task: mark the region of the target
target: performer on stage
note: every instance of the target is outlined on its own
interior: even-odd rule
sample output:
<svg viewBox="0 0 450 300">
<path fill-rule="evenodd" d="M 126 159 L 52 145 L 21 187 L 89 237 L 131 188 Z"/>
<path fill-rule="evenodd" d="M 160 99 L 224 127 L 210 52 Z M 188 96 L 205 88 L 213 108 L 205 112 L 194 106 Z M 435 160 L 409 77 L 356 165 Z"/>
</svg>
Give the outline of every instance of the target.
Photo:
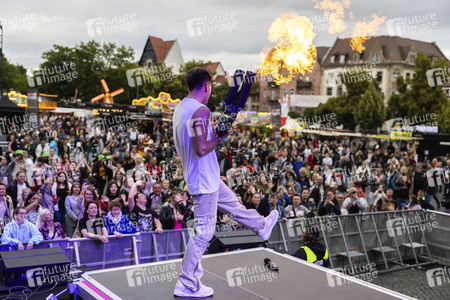
<svg viewBox="0 0 450 300">
<path fill-rule="evenodd" d="M 202 256 L 214 234 L 215 229 L 217 208 L 231 215 L 236 221 L 258 233 L 263 240 L 267 240 L 270 236 L 272 230 L 278 219 L 278 211 L 274 210 L 265 218 L 253 209 L 247 210 L 238 200 L 237 195 L 220 180 L 220 170 L 215 150 L 222 140 L 211 127 L 210 120 L 210 112 L 206 105 L 211 94 L 212 77 L 206 68 L 193 68 L 187 73 L 186 78 L 189 94 L 176 107 L 173 118 L 174 142 L 177 153 L 181 160 L 184 176 L 190 192 L 194 196 L 194 211 L 195 219 L 193 227 L 193 234 L 189 241 L 181 266 L 181 274 L 175 288 L 174 294 L 178 296 L 191 297 L 208 297 L 214 293 L 213 289 L 202 285 L 200 280 L 203 274 L 201 263 Z"/>
</svg>

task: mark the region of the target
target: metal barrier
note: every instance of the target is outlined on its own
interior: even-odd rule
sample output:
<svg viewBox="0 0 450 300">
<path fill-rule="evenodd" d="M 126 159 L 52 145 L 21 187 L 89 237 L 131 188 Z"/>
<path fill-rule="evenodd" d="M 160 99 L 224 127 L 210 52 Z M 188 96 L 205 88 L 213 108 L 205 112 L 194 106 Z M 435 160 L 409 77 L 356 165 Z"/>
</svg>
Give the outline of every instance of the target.
<svg viewBox="0 0 450 300">
<path fill-rule="evenodd" d="M 447 237 L 450 231 L 450 215 L 437 212 L 426 212 L 421 210 L 408 211 L 380 212 L 339 216 L 327 216 L 308 219 L 289 219 L 285 222 L 281 220 L 274 228 L 268 243 L 276 250 L 292 254 L 302 246 L 302 233 L 306 225 L 315 224 L 319 226 L 324 243 L 329 252 L 331 267 L 336 268 L 352 267 L 357 264 L 366 264 L 373 263 L 384 266 L 384 271 L 389 271 L 432 263 L 438 260 L 448 264 L 450 260 L 450 241 Z M 84 238 L 80 239 L 68 239 L 44 241 L 37 247 L 60 247 L 64 250 L 72 265 L 77 266 L 85 265 L 91 269 L 102 269 L 178 258 L 182 257 L 189 240 L 191 229 L 167 230 L 160 234 L 154 232 L 125 235 L 119 239 L 111 235 L 107 244 L 94 240 Z M 6 251 L 9 246 L 3 245 Z"/>
<path fill-rule="evenodd" d="M 432 230 L 427 230 L 425 235 L 431 255 L 435 259 L 436 259 L 441 263 L 446 265 L 450 265 L 450 214 L 434 211 L 427 211 L 430 221 Z"/>
</svg>

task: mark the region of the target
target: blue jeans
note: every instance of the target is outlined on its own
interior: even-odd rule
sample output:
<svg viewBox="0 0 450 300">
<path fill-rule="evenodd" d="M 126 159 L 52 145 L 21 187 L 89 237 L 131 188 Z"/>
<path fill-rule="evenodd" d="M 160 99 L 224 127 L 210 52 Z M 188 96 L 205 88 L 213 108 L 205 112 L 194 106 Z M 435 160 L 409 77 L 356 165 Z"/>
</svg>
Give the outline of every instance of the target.
<svg viewBox="0 0 450 300">
<path fill-rule="evenodd" d="M 409 199 L 405 198 L 397 197 L 397 206 L 398 204 L 397 209 L 399 210 L 403 210 L 405 206 L 407 206 L 409 203 Z"/>
<path fill-rule="evenodd" d="M 431 204 L 431 200 L 433 197 L 433 195 L 427 195 L 425 200 L 421 200 L 420 203 L 421 207 L 424 209 L 435 210 L 434 206 L 432 205 Z"/>
</svg>

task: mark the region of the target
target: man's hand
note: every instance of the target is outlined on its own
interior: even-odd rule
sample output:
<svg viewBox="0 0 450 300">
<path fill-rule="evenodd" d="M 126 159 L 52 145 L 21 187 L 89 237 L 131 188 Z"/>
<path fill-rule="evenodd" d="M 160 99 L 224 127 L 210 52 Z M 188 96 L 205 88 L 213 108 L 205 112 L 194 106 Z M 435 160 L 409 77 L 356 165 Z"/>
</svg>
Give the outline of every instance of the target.
<svg viewBox="0 0 450 300">
<path fill-rule="evenodd" d="M 28 243 L 26 247 L 27 250 L 33 249 L 33 244 Z M 23 245 L 22 246 L 23 248 Z"/>
<path fill-rule="evenodd" d="M 159 234 L 163 233 L 163 228 L 159 227 L 158 228 L 157 227 L 155 231 Z"/>
<path fill-rule="evenodd" d="M 22 243 L 20 241 L 18 245 L 18 250 L 24 250 L 24 247 Z"/>
<path fill-rule="evenodd" d="M 122 238 L 123 236 L 123 234 L 119 232 L 115 231 L 114 234 L 117 238 Z"/>
<path fill-rule="evenodd" d="M 100 235 L 99 240 L 104 243 L 108 243 L 108 237 L 102 236 L 101 237 Z"/>
</svg>

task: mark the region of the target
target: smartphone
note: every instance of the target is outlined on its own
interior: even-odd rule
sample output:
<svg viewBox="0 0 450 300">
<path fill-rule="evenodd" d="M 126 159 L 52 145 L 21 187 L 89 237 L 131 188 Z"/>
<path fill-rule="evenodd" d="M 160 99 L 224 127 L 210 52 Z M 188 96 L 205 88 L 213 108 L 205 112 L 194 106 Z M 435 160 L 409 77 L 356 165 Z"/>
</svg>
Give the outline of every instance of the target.
<svg viewBox="0 0 450 300">
<path fill-rule="evenodd" d="M 86 179 L 83 180 L 83 185 L 87 184 L 88 182 L 88 180 Z"/>
</svg>

